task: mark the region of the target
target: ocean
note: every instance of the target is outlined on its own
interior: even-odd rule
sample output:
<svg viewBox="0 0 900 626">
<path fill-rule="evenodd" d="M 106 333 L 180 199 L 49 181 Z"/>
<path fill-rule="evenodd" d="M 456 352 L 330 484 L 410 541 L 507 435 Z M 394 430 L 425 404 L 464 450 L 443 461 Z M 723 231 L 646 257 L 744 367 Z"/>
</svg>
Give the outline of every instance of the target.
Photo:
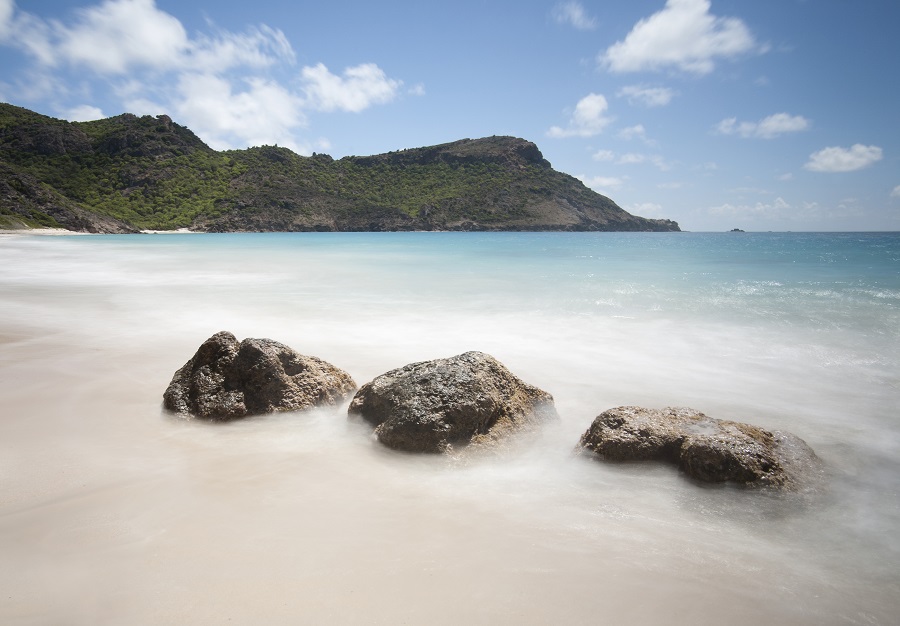
<svg viewBox="0 0 900 626">
<path fill-rule="evenodd" d="M 900 615 L 900 233 L 302 233 L 293 234 L 195 234 L 0 238 L 0 622 L 7 624 L 312 623 L 349 624 L 896 624 Z M 492 354 L 520 378 L 553 394 L 560 420 L 491 454 L 452 459 L 387 451 L 342 407 L 255 417 L 225 424 L 179 419 L 162 411 L 162 395 L 172 376 L 208 337 L 222 329 L 244 337 L 268 337 L 346 369 L 360 385 L 400 365 L 477 350 Z M 574 453 L 579 437 L 602 410 L 622 405 L 691 407 L 713 416 L 795 433 L 814 448 L 823 472 L 797 493 L 693 483 L 672 466 L 658 463 L 603 463 Z"/>
</svg>

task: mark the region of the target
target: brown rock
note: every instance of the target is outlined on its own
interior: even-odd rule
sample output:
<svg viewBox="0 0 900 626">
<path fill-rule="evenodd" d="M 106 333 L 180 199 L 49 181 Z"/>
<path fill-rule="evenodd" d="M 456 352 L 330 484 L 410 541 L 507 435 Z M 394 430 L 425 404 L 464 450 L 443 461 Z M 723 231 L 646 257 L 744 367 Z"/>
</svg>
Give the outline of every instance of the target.
<svg viewBox="0 0 900 626">
<path fill-rule="evenodd" d="M 544 420 L 558 417 L 550 394 L 521 381 L 496 359 L 482 352 L 468 352 L 451 358 L 415 363 L 387 372 L 361 387 L 351 402 L 348 414 L 358 415 L 375 426 L 375 433 L 379 441 L 388 447 L 409 452 L 450 452 L 454 446 L 492 441 L 506 433 L 535 425 Z"/>
<path fill-rule="evenodd" d="M 580 446 L 608 460 L 623 461 L 656 459 L 675 463 L 692 478 L 708 482 L 728 481 L 749 485 L 792 486 L 818 461 L 815 455 L 802 439 L 785 432 L 769 431 L 747 424 L 711 418 L 693 409 L 681 408 L 650 409 L 632 406 L 612 408 L 599 415 L 581 438 Z"/>
<path fill-rule="evenodd" d="M 344 401 L 356 388 L 356 384 L 346 372 L 316 357 L 301 355 L 285 345 L 269 339 L 246 339 L 240 342 L 229 332 L 223 331 L 212 336 L 202 344 L 196 353 L 174 376 L 164 395 L 164 407 L 174 412 L 216 421 L 230 420 L 250 415 L 281 411 L 297 411 L 321 405 L 334 405 Z"/>
</svg>

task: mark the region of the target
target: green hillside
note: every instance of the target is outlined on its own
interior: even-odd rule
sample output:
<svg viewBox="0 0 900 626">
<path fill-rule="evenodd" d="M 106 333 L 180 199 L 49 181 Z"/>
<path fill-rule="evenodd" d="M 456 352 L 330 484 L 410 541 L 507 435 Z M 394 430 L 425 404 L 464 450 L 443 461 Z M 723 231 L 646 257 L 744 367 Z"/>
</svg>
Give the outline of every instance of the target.
<svg viewBox="0 0 900 626">
<path fill-rule="evenodd" d="M 590 190 L 575 178 L 553 170 L 533 143 L 512 137 L 490 137 L 370 156 L 333 159 L 327 155 L 300 156 L 285 148 L 270 146 L 220 152 L 212 150 L 188 129 L 165 117 L 124 115 L 92 122 L 71 123 L 0 103 L 0 225 L 55 226 L 90 232 L 131 232 L 136 230 L 188 228 L 205 231 L 416 230 L 587 230 L 662 231 L 679 230 L 676 223 L 666 220 L 650 220 L 630 215 L 608 198 Z"/>
</svg>

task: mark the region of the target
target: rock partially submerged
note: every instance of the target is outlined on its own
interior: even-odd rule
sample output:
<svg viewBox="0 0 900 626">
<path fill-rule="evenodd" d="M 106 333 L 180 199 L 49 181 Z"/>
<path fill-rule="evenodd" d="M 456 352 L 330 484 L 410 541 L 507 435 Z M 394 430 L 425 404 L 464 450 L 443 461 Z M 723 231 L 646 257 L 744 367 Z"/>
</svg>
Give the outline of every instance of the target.
<svg viewBox="0 0 900 626">
<path fill-rule="evenodd" d="M 297 411 L 321 405 L 340 404 L 356 390 L 356 384 L 346 372 L 316 357 L 302 355 L 285 345 L 270 339 L 247 338 L 240 342 L 230 332 L 222 331 L 207 339 L 188 362 L 176 372 L 164 395 L 164 408 L 177 413 L 217 421 L 222 421 L 278 411 Z"/>
<path fill-rule="evenodd" d="M 777 431 L 769 431 L 747 424 L 711 418 L 696 410 L 685 408 L 650 409 L 632 406 L 624 406 L 608 410 L 599 415 L 580 439 L 581 447 L 611 461 L 662 460 L 675 463 L 692 478 L 708 482 L 732 482 L 749 485 L 788 487 L 795 485 L 809 469 L 817 464 L 817 457 L 803 440 L 789 433 Z"/>
<path fill-rule="evenodd" d="M 492 356 L 479 352 L 468 352 L 454 357 L 411 364 L 385 373 L 360 388 L 351 402 L 348 414 L 358 415 L 376 427 L 375 433 L 379 441 L 390 448 L 412 452 L 450 452 L 454 446 L 472 443 L 487 443 L 508 432 L 534 426 L 545 420 L 558 418 L 551 395 L 520 380 Z"/>
</svg>

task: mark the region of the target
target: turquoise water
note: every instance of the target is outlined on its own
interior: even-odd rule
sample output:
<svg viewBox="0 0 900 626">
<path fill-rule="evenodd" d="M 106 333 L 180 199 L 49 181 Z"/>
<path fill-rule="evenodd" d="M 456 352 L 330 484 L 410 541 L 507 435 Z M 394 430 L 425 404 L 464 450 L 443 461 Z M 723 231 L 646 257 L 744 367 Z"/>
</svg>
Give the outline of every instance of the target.
<svg viewBox="0 0 900 626">
<path fill-rule="evenodd" d="M 98 566 L 95 580 L 132 599 L 111 615 L 128 620 L 135 605 L 156 616 L 147 587 L 182 597 L 161 583 L 175 568 L 164 557 L 132 580 L 121 573 L 152 553 L 194 552 L 193 574 L 212 578 L 209 594 L 233 593 L 229 580 L 207 561 L 208 552 L 236 550 L 235 561 L 252 572 L 275 571 L 281 581 L 324 575 L 322 586 L 349 578 L 375 586 L 354 612 L 343 595 L 324 591 L 316 617 L 363 623 L 364 609 L 415 622 L 458 595 L 480 597 L 482 613 L 447 608 L 444 621 L 509 619 L 538 624 L 565 605 L 569 621 L 584 622 L 605 602 L 610 619 L 682 623 L 705 618 L 732 623 L 893 623 L 900 614 L 900 421 L 900 235 L 896 233 L 311 233 L 0 238 L 1 393 L 12 407 L 0 427 L 6 449 L 5 548 L 13 546 L 35 580 L 51 580 L 61 566 L 43 544 L 10 522 L 25 509 L 30 524 L 48 524 L 61 543 L 72 529 L 36 512 L 50 500 L 73 498 L 80 529 L 92 528 L 89 549 L 62 559 L 65 567 Z M 393 367 L 474 349 L 492 353 L 523 379 L 554 394 L 561 423 L 501 458 L 460 466 L 383 452 L 338 412 L 289 423 L 284 416 L 256 419 L 216 429 L 161 418 L 159 399 L 172 374 L 206 337 L 220 330 L 277 340 L 346 368 L 360 384 Z M 669 467 L 587 463 L 570 452 L 596 414 L 621 404 L 690 406 L 711 415 L 793 432 L 810 443 L 823 461 L 825 480 L 806 492 L 785 496 L 690 484 Z M 311 550 L 311 560 L 284 561 L 230 546 L 222 513 L 240 509 L 236 520 L 266 530 L 254 540 L 286 555 Z M 106 485 L 106 471 L 73 470 L 84 457 L 100 468 L 119 466 L 124 491 L 99 503 L 78 500 L 78 484 Z M 375 597 L 404 582 L 418 588 L 421 600 L 394 614 Z M 123 547 L 86 521 L 112 517 L 143 538 Z M 152 478 L 160 487 L 123 506 L 122 494 Z M 494 591 L 485 598 L 465 574 L 475 563 Z M 50 468 L 33 479 L 25 467 L 26 450 Z M 266 594 L 260 590 L 232 607 L 249 615 Z M 363 544 L 346 539 L 359 515 L 366 517 Z M 148 531 L 151 508 L 168 534 L 160 539 Z M 62 585 L 74 597 L 92 582 L 91 576 Z M 289 493 L 304 494 L 318 506 L 314 515 Z M 282 617 L 286 624 L 304 612 L 292 604 Z M 35 588 L 3 577 L 26 597 Z M 510 529 L 500 537 L 487 530 L 493 523 Z M 221 537 L 200 530 L 224 523 Z M 318 533 L 314 548 L 304 543 L 304 533 Z M 214 476 L 230 476 L 228 493 Z M 304 522 L 282 527 L 281 516 Z M 427 522 L 441 532 L 421 534 Z"/>
</svg>

